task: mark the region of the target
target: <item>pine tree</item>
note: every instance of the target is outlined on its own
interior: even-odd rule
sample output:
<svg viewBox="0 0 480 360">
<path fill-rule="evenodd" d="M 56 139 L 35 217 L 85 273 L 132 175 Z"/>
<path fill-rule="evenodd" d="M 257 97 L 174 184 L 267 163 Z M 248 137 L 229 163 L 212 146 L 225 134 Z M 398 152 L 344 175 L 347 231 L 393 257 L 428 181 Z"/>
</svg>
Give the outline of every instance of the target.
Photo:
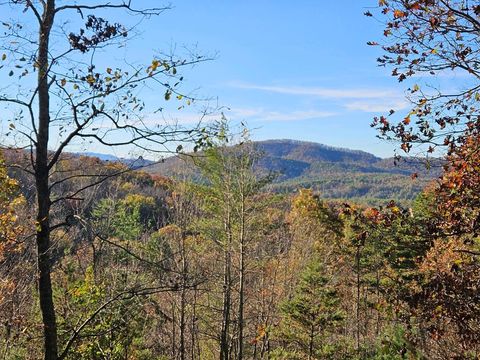
<svg viewBox="0 0 480 360">
<path fill-rule="evenodd" d="M 280 307 L 282 318 L 277 334 L 281 345 L 274 353 L 274 357 L 289 359 L 319 359 L 332 358 L 335 353 L 335 346 L 328 341 L 328 337 L 343 321 L 344 315 L 339 308 L 340 299 L 335 288 L 333 281 L 327 270 L 319 260 L 313 259 L 302 272 L 299 283 L 293 296 L 282 303 Z"/>
</svg>

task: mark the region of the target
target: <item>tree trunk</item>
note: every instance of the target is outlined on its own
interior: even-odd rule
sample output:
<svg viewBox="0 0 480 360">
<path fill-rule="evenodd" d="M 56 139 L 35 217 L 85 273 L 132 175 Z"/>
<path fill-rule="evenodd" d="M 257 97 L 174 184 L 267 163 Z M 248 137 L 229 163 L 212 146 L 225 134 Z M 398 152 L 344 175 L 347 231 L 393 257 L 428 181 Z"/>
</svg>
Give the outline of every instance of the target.
<svg viewBox="0 0 480 360">
<path fill-rule="evenodd" d="M 228 209 L 225 221 L 225 227 L 227 242 L 224 251 L 224 272 L 223 295 L 222 318 L 222 322 L 220 350 L 220 360 L 229 360 L 229 337 L 230 319 L 231 297 L 231 246 L 232 240 L 230 212 Z"/>
<path fill-rule="evenodd" d="M 377 268 L 376 275 L 376 302 L 378 302 L 380 298 L 380 276 L 379 271 Z M 376 312 L 376 337 L 378 337 L 380 333 L 380 312 L 378 309 Z"/>
<path fill-rule="evenodd" d="M 188 277 L 187 270 L 186 256 L 185 241 L 186 234 L 182 229 L 181 242 L 182 247 L 181 251 L 182 261 L 181 259 L 182 265 L 182 286 L 181 293 L 180 316 L 180 347 L 179 351 L 181 360 L 185 360 L 186 356 L 185 338 L 186 322 L 186 299 L 187 275 Z"/>
<path fill-rule="evenodd" d="M 197 332 L 197 324 L 196 326 L 197 318 L 197 287 L 195 284 L 193 291 L 192 317 L 191 336 L 191 359 L 194 360 L 195 358 L 197 342 L 196 340 Z M 200 354 L 199 357 L 197 358 L 200 358 Z"/>
<path fill-rule="evenodd" d="M 230 315 L 231 299 L 230 288 L 231 268 L 230 264 L 231 260 L 229 251 L 227 249 L 225 252 L 224 277 L 223 303 L 222 320 L 221 343 L 221 349 L 220 360 L 229 360 L 229 341 Z"/>
<path fill-rule="evenodd" d="M 175 300 L 173 299 L 171 303 L 172 311 L 172 344 L 171 342 L 172 347 L 171 349 L 172 359 L 176 359 L 176 345 L 177 347 L 176 340 L 176 321 L 175 304 Z"/>
<path fill-rule="evenodd" d="M 244 294 L 245 272 L 245 262 L 244 255 L 245 247 L 245 205 L 244 194 L 241 194 L 242 198 L 241 197 L 240 222 L 241 220 L 240 229 L 239 250 L 240 254 L 239 277 L 239 293 L 238 316 L 238 324 L 239 328 L 238 339 L 238 360 L 243 360 L 243 343 L 244 337 L 243 333 L 244 327 Z"/>
<path fill-rule="evenodd" d="M 48 56 L 50 31 L 54 22 L 55 0 L 48 0 L 45 6 L 39 33 L 39 42 L 37 62 L 38 66 L 38 123 L 35 164 L 35 176 L 37 196 L 37 209 L 36 226 L 37 230 L 36 234 L 38 270 L 38 279 L 39 299 L 43 322 L 44 360 L 57 360 L 58 356 L 56 319 L 53 299 L 51 278 L 50 227 L 50 209 L 51 203 L 49 185 L 48 148 L 50 117 L 50 107 L 48 73 L 49 61 Z"/>
<path fill-rule="evenodd" d="M 308 360 L 309 360 L 313 359 L 314 341 L 314 328 L 312 324 L 310 331 L 309 338 L 309 351 Z"/>
<path fill-rule="evenodd" d="M 356 259 L 356 268 L 357 276 L 356 293 L 356 349 L 358 355 L 360 351 L 360 246 L 357 246 Z"/>
</svg>

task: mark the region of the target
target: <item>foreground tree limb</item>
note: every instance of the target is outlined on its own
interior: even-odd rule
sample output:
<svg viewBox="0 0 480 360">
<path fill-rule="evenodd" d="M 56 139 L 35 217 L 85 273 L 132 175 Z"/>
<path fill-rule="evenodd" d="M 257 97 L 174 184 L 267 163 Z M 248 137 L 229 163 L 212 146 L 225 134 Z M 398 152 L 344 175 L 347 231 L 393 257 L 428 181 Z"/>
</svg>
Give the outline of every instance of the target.
<svg viewBox="0 0 480 360">
<path fill-rule="evenodd" d="M 138 89 L 148 83 L 161 87 L 166 101 L 174 95 L 183 105 L 194 101 L 193 97 L 182 95 L 179 87 L 184 79 L 177 70 L 208 59 L 201 56 L 194 56 L 190 59 L 177 59 L 172 56 L 155 57 L 145 66 L 137 66 L 125 71 L 113 65 L 104 70 L 95 68 L 98 51 L 124 42 L 132 29 L 116 22 L 111 22 L 95 14 L 100 10 L 125 11 L 129 14 L 146 18 L 164 13 L 168 6 L 141 9 L 134 7 L 133 1 L 118 1 L 83 4 L 63 2 L 59 6 L 55 0 L 30 1 L 14 0 L 0 3 L 0 7 L 8 7 L 22 11 L 36 19 L 27 26 L 12 24 L 5 19 L 6 34 L 1 38 L 12 40 L 2 42 L 0 58 L 7 66 L 9 76 L 18 75 L 19 93 L 12 93 L 8 86 L 0 89 L 0 102 L 8 105 L 16 115 L 10 126 L 11 133 L 15 135 L 15 142 L 3 146 L 30 149 L 30 165 L 14 164 L 34 176 L 36 197 L 36 237 L 38 276 L 38 292 L 43 326 L 44 360 L 56 360 L 65 358 L 74 340 L 69 341 L 60 356 L 52 280 L 52 253 L 54 246 L 51 241 L 51 230 L 56 229 L 53 208 L 63 201 L 78 197 L 85 190 L 111 177 L 100 174 L 92 176 L 90 185 L 83 185 L 67 196 L 54 193 L 56 185 L 82 176 L 77 168 L 65 173 L 56 172 L 56 168 L 65 156 L 70 146 L 80 141 L 101 144 L 107 146 L 127 146 L 160 153 L 165 151 L 165 146 L 172 142 L 193 142 L 201 146 L 208 136 L 208 131 L 201 127 L 181 128 L 175 125 L 148 124 L 144 122 L 141 115 L 146 106 L 138 97 Z M 79 30 L 67 30 L 67 24 L 60 22 L 64 12 L 71 16 L 74 10 L 85 25 Z M 29 77 L 36 73 L 35 81 Z M 24 119 L 23 110 L 28 114 Z M 30 25 L 35 22 L 37 27 Z"/>
</svg>

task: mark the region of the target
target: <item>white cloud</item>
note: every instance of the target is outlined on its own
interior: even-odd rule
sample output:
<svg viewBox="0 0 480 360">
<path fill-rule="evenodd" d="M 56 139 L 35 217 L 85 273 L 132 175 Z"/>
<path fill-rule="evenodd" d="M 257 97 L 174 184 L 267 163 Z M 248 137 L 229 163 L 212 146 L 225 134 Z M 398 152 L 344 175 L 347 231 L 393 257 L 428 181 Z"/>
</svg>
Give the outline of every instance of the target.
<svg viewBox="0 0 480 360">
<path fill-rule="evenodd" d="M 150 114 L 143 122 L 149 125 L 160 124 L 167 124 L 172 125 L 176 124 L 185 126 L 197 124 L 201 120 L 206 123 L 221 119 L 220 111 L 223 111 L 228 120 L 237 120 L 273 122 L 285 122 L 320 119 L 335 116 L 342 112 L 349 111 L 357 111 L 373 113 L 381 113 L 393 110 L 398 111 L 406 108 L 410 105 L 403 95 L 392 90 L 382 89 L 350 89 L 290 86 L 267 86 L 243 83 L 236 83 L 231 85 L 238 88 L 257 90 L 289 95 L 310 96 L 332 100 L 339 100 L 336 104 L 328 103 L 329 109 L 336 105 L 337 111 L 315 109 L 283 111 L 268 109 L 262 107 L 248 108 L 233 107 L 227 110 L 223 109 L 205 116 L 200 112 L 179 112 Z"/>
<path fill-rule="evenodd" d="M 336 113 L 329 111 L 316 110 L 294 111 L 288 111 L 290 112 L 268 110 L 263 108 L 239 108 L 234 107 L 222 110 L 228 120 L 236 120 L 240 121 L 244 120 L 267 121 L 271 122 L 276 121 L 297 121 L 324 118 L 337 115 Z M 197 124 L 200 120 L 204 123 L 220 120 L 221 116 L 220 112 L 209 114 L 205 116 L 198 113 L 180 112 L 171 116 L 153 115 L 146 118 L 143 123 L 152 126 L 157 124 L 164 125 L 192 125 Z"/>
<path fill-rule="evenodd" d="M 269 86 L 245 83 L 233 83 L 232 86 L 242 89 L 247 89 L 264 91 L 273 93 L 284 94 L 295 96 L 308 96 L 322 99 L 337 100 L 336 106 L 351 111 L 374 112 L 386 112 L 392 109 L 398 111 L 406 108 L 410 105 L 402 93 L 391 89 L 365 88 L 329 88 L 301 86 Z M 301 111 L 298 115 L 309 116 L 309 112 Z M 326 117 L 320 115 L 315 117 Z M 286 119 L 289 116 L 285 115 Z"/>
<path fill-rule="evenodd" d="M 226 114 L 228 118 L 235 120 L 250 120 L 273 121 L 295 121 L 317 119 L 335 116 L 337 113 L 326 111 L 317 110 L 297 111 L 286 112 L 276 111 L 271 111 L 260 108 L 234 108 Z"/>
<path fill-rule="evenodd" d="M 194 125 L 200 123 L 206 123 L 221 119 L 221 114 L 216 112 L 212 113 L 186 112 L 178 111 L 166 114 L 151 114 L 146 117 L 143 121 L 143 123 L 149 126 L 153 126 L 158 125 L 163 126 L 186 125 Z"/>
<path fill-rule="evenodd" d="M 237 88 L 246 89 L 258 90 L 276 93 L 295 95 L 313 96 L 316 97 L 334 99 L 372 99 L 388 97 L 397 97 L 399 96 L 398 92 L 384 89 L 376 89 L 362 88 L 352 89 L 330 88 L 317 87 L 297 86 L 269 86 L 244 83 L 232 83 L 232 86 Z"/>
<path fill-rule="evenodd" d="M 401 99 L 386 99 L 382 101 L 378 100 L 374 101 L 355 101 L 347 103 L 344 105 L 348 110 L 355 111 L 371 112 L 378 113 L 387 112 L 391 110 L 399 111 L 404 109 L 408 107 L 409 103 L 405 100 Z"/>
</svg>

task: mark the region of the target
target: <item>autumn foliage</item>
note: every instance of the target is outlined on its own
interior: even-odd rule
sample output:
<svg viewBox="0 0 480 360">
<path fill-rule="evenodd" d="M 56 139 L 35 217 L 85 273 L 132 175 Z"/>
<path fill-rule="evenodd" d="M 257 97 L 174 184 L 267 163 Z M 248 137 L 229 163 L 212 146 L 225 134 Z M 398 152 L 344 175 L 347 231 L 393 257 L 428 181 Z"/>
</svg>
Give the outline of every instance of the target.
<svg viewBox="0 0 480 360">
<path fill-rule="evenodd" d="M 22 243 L 20 236 L 24 230 L 24 226 L 19 222 L 18 213 L 21 210 L 25 200 L 19 191 L 19 186 L 17 181 L 9 176 L 3 160 L 4 159 L 0 158 L 0 262 L 4 257 L 5 255 L 15 250 L 17 251 L 21 248 L 20 244 Z"/>
</svg>

